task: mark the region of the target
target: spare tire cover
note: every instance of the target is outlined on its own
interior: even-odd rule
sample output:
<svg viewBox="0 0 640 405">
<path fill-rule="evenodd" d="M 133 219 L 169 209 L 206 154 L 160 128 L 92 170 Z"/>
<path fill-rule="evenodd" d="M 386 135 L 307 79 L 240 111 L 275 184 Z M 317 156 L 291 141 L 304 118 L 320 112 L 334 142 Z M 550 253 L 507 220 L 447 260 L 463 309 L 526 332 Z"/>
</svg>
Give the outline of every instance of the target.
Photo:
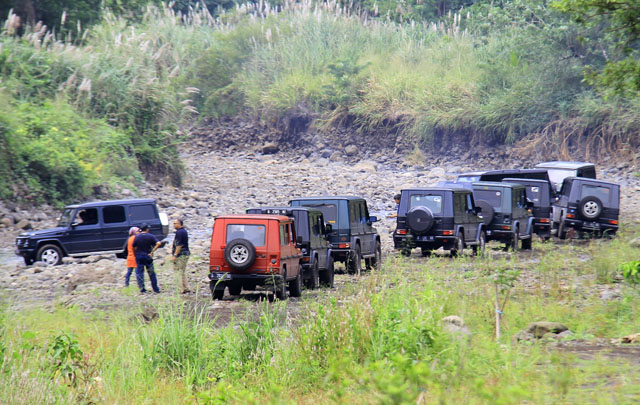
<svg viewBox="0 0 640 405">
<path fill-rule="evenodd" d="M 488 225 L 492 222 L 495 212 L 492 205 L 488 202 L 484 200 L 476 200 L 474 204 L 483 210 L 478 215 L 482 217 L 482 221 L 484 225 Z"/>
<path fill-rule="evenodd" d="M 248 239 L 239 238 L 230 241 L 225 248 L 224 255 L 226 261 L 231 268 L 238 271 L 245 270 L 252 266 L 256 258 L 256 251 L 254 246 Z"/>
<path fill-rule="evenodd" d="M 430 209 L 422 206 L 412 208 L 408 211 L 406 216 L 407 220 L 407 224 L 413 232 L 418 234 L 427 232 L 431 228 L 433 224 L 433 215 Z"/>
</svg>

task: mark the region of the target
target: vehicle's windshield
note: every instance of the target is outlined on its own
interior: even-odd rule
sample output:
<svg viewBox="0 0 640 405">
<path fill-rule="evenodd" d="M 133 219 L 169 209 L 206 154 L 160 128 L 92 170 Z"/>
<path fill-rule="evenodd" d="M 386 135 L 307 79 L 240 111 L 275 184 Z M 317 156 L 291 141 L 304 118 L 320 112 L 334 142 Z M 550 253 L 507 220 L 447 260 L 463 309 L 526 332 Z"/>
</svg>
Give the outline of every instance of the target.
<svg viewBox="0 0 640 405">
<path fill-rule="evenodd" d="M 241 238 L 249 240 L 254 246 L 265 246 L 265 241 L 266 229 L 264 225 L 235 224 L 227 224 L 226 242 L 228 243 L 233 240 Z"/>
<path fill-rule="evenodd" d="M 428 208 L 432 213 L 436 214 L 440 214 L 442 211 L 442 201 L 443 197 L 440 195 L 430 195 L 412 194 L 410 197 L 410 204 L 409 208 L 420 206 Z"/>
<path fill-rule="evenodd" d="M 66 208 L 61 215 L 57 226 L 60 227 L 66 227 L 70 225 L 71 223 L 72 217 L 74 210 L 75 209 L 70 208 Z"/>
<path fill-rule="evenodd" d="M 483 200 L 487 202 L 495 209 L 500 209 L 502 205 L 502 191 L 498 190 L 474 190 L 474 197 L 475 201 Z"/>
</svg>

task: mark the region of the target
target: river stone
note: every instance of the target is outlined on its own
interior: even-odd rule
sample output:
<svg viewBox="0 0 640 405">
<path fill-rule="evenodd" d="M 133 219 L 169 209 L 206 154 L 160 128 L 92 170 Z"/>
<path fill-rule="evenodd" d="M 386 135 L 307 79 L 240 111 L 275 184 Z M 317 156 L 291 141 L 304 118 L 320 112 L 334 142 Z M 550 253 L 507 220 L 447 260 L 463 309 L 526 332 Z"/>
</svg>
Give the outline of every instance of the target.
<svg viewBox="0 0 640 405">
<path fill-rule="evenodd" d="M 262 147 L 262 153 L 266 155 L 270 154 L 274 154 L 278 152 L 279 151 L 279 147 L 276 143 L 272 142 L 266 142 Z"/>
<path fill-rule="evenodd" d="M 463 318 L 455 315 L 450 315 L 442 319 L 443 329 L 447 332 L 454 335 L 462 335 L 466 336 L 470 334 L 469 329 L 465 326 Z"/>
<path fill-rule="evenodd" d="M 350 155 L 348 156 L 355 155 L 358 151 L 358 150 L 357 146 L 353 145 L 348 145 L 345 149 L 345 154 Z"/>
<path fill-rule="evenodd" d="M 632 247 L 640 247 L 640 238 L 635 238 L 629 242 L 629 245 Z"/>
<path fill-rule="evenodd" d="M 445 171 L 443 168 L 439 167 L 434 167 L 436 168 L 431 169 L 429 175 L 431 176 L 429 177 L 434 177 L 439 178 L 444 176 L 445 175 Z"/>
<path fill-rule="evenodd" d="M 10 227 L 12 224 L 13 226 L 13 221 L 11 218 L 7 217 L 2 217 L 4 218 L 0 219 L 0 224 L 4 225 L 6 227 Z"/>
<path fill-rule="evenodd" d="M 369 161 L 362 161 L 358 163 L 353 167 L 353 168 L 358 171 L 373 173 L 377 172 L 377 165 L 375 162 Z"/>
<path fill-rule="evenodd" d="M 15 228 L 24 230 L 28 230 L 32 229 L 32 225 L 28 220 L 24 219 L 21 219 L 15 226 Z"/>
<path fill-rule="evenodd" d="M 568 330 L 566 326 L 560 323 L 554 322 L 541 321 L 531 323 L 526 329 L 520 332 L 515 336 L 516 340 L 520 341 L 525 340 L 540 339 L 547 334 L 557 335 Z"/>
</svg>

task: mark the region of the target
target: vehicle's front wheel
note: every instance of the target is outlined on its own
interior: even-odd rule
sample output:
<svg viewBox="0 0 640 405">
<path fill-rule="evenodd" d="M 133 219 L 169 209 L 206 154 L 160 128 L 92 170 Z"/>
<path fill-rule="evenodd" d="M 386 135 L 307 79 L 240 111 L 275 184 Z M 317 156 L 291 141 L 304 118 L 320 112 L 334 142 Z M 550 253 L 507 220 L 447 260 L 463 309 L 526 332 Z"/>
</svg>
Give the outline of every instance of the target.
<svg viewBox="0 0 640 405">
<path fill-rule="evenodd" d="M 293 297 L 300 297 L 302 294 L 302 274 L 303 268 L 301 264 L 298 268 L 298 273 L 295 279 L 289 282 L 290 296 Z"/>
<path fill-rule="evenodd" d="M 456 239 L 454 248 L 450 250 L 451 256 L 454 257 L 461 255 L 462 255 L 464 247 L 464 241 L 461 235 L 459 233 Z M 462 233 L 462 231 L 459 232 Z"/>
<path fill-rule="evenodd" d="M 375 253 L 375 257 L 368 259 L 367 260 L 367 269 L 372 269 L 376 271 L 380 271 L 381 269 L 381 263 L 382 259 L 381 246 L 379 241 L 376 241 Z"/>
<path fill-rule="evenodd" d="M 62 252 L 60 248 L 56 245 L 48 244 L 50 245 L 45 245 L 41 247 L 38 251 L 37 256 L 38 259 L 47 265 L 58 265 L 62 263 Z"/>
<path fill-rule="evenodd" d="M 24 263 L 28 266 L 33 264 L 34 262 L 34 260 L 30 257 L 25 257 L 23 256 Z"/>
<path fill-rule="evenodd" d="M 333 257 L 330 257 L 328 262 L 327 269 L 320 273 L 320 281 L 323 286 L 327 288 L 334 288 L 334 275 L 335 271 L 334 266 L 334 261 Z"/>
<path fill-rule="evenodd" d="M 486 248 L 486 238 L 485 233 L 486 232 L 482 231 L 479 237 L 478 244 L 472 247 L 473 255 L 476 256 L 484 256 Z"/>
</svg>

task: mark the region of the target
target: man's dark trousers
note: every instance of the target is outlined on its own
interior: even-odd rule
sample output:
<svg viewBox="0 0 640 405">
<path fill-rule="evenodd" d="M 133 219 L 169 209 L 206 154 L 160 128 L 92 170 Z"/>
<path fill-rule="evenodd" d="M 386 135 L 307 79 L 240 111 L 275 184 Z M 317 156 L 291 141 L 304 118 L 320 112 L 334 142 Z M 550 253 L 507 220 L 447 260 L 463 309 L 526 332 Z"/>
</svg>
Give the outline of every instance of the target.
<svg viewBox="0 0 640 405">
<path fill-rule="evenodd" d="M 136 255 L 136 261 L 137 265 L 136 272 L 136 276 L 137 282 L 140 292 L 145 292 L 144 279 L 144 270 L 146 266 L 151 283 L 153 291 L 157 293 L 160 292 L 159 290 L 156 273 L 155 273 L 153 264 L 153 260 L 150 256 L 145 254 Z"/>
</svg>

